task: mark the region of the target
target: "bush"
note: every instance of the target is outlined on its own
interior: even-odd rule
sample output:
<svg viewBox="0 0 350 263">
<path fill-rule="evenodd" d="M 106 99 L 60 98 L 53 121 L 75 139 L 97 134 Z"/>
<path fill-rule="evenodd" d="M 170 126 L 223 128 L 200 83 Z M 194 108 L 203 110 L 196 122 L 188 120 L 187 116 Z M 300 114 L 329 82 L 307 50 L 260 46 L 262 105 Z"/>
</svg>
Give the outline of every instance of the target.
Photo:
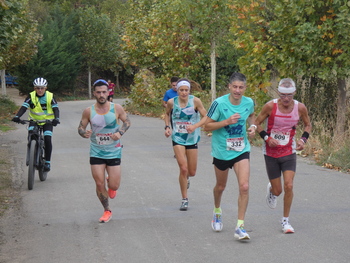
<svg viewBox="0 0 350 263">
<path fill-rule="evenodd" d="M 3 96 L 0 96 L 0 130 L 2 131 L 6 131 L 12 129 L 12 127 L 10 124 L 10 122 L 15 113 L 18 108 L 18 107 L 9 97 L 5 96 L 1 95 Z"/>
<path fill-rule="evenodd" d="M 169 80 L 161 78 L 156 79 L 153 73 L 147 69 L 143 69 L 138 72 L 135 76 L 134 81 L 134 85 L 131 86 L 131 92 L 128 98 L 130 100 L 126 104 L 126 108 L 127 110 L 137 114 L 145 114 L 148 116 L 160 116 L 164 109 L 161 101 L 164 95 L 164 93 L 169 87 Z"/>
</svg>

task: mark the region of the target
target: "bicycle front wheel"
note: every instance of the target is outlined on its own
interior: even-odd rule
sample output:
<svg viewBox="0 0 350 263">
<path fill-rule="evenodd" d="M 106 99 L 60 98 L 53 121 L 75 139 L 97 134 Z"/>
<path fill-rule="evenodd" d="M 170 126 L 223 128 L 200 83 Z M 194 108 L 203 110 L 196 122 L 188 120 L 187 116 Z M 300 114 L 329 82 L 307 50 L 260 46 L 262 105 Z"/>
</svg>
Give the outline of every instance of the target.
<svg viewBox="0 0 350 263">
<path fill-rule="evenodd" d="M 30 143 L 29 155 L 29 159 L 28 176 L 28 189 L 31 190 L 33 189 L 35 172 L 36 153 L 37 140 L 32 140 Z"/>
</svg>

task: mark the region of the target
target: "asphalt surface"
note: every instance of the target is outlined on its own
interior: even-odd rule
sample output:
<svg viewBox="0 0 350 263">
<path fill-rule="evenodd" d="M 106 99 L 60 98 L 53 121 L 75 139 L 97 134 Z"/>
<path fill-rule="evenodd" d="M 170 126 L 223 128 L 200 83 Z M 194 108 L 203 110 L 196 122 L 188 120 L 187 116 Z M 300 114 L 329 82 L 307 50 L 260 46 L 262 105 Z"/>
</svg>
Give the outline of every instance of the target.
<svg viewBox="0 0 350 263">
<path fill-rule="evenodd" d="M 109 201 L 114 217 L 106 224 L 97 223 L 104 210 L 96 197 L 94 181 L 91 176 L 89 162 L 89 140 L 79 137 L 77 130 L 82 111 L 95 101 L 60 102 L 61 124 L 54 129 L 52 167 L 46 181 L 41 183 L 37 175 L 33 190 L 27 190 L 27 168 L 25 164 L 26 134 L 25 126 L 19 125 L 17 130 L 4 135 L 5 146 L 11 145 L 10 157 L 14 158 L 13 181 L 20 188 L 21 206 L 17 209 L 12 209 L 0 222 L 1 241 L 0 262 L 52 263 L 67 262 L 264 262 L 350 262 L 349 222 L 350 212 L 350 175 L 322 168 L 299 157 L 295 182 L 294 199 L 290 219 L 296 233 L 287 235 L 282 233 L 280 222 L 282 211 L 283 196 L 279 196 L 276 210 L 268 208 L 265 201 L 267 178 L 261 148 L 252 147 L 251 161 L 250 197 L 245 225 L 251 238 L 248 242 L 236 241 L 233 236 L 237 217 L 237 181 L 232 170 L 222 201 L 224 227 L 222 233 L 213 232 L 211 228 L 213 205 L 212 191 L 215 181 L 210 148 L 210 138 L 203 134 L 199 147 L 198 170 L 189 190 L 189 209 L 185 212 L 179 211 L 181 197 L 178 182 L 178 167 L 173 155 L 170 138 L 164 138 L 164 120 L 131 115 L 131 128 L 123 135 L 122 180 L 116 199 Z"/>
</svg>

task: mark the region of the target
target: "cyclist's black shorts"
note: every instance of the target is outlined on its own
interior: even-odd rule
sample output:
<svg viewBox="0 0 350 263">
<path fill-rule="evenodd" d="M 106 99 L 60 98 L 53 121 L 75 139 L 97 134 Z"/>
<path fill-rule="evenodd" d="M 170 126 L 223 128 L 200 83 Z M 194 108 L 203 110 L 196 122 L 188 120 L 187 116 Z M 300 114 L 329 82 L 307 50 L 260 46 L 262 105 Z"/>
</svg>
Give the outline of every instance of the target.
<svg viewBox="0 0 350 263">
<path fill-rule="evenodd" d="M 94 157 L 90 157 L 90 165 L 97 165 L 106 164 L 108 166 L 117 166 L 121 164 L 121 160 L 120 158 L 108 159 L 103 159 Z"/>
</svg>

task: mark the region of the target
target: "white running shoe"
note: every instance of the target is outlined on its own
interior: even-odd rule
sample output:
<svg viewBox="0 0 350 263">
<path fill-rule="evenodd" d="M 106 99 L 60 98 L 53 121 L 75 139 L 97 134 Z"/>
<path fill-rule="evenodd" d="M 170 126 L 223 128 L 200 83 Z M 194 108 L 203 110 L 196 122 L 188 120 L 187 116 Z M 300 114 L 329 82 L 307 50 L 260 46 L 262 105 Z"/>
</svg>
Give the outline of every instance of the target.
<svg viewBox="0 0 350 263">
<path fill-rule="evenodd" d="M 239 226 L 241 227 L 236 227 L 234 237 L 239 240 L 249 240 L 250 238 L 243 225 Z"/>
<path fill-rule="evenodd" d="M 182 199 L 182 203 L 180 207 L 180 211 L 187 211 L 188 207 L 188 202 L 189 204 L 188 199 L 189 198 L 184 198 L 186 199 Z"/>
<path fill-rule="evenodd" d="M 277 204 L 277 196 L 273 195 L 271 192 L 271 183 L 269 182 L 267 186 L 267 190 L 266 201 L 268 206 L 272 209 L 276 208 Z"/>
<path fill-rule="evenodd" d="M 282 230 L 284 234 L 294 233 L 295 232 L 293 227 L 290 225 L 289 221 L 282 221 Z"/>
<path fill-rule="evenodd" d="M 222 214 L 220 213 L 214 213 L 213 216 L 212 224 L 210 225 L 212 225 L 212 229 L 217 232 L 223 231 L 222 230 L 223 226 L 222 219 Z"/>
</svg>

